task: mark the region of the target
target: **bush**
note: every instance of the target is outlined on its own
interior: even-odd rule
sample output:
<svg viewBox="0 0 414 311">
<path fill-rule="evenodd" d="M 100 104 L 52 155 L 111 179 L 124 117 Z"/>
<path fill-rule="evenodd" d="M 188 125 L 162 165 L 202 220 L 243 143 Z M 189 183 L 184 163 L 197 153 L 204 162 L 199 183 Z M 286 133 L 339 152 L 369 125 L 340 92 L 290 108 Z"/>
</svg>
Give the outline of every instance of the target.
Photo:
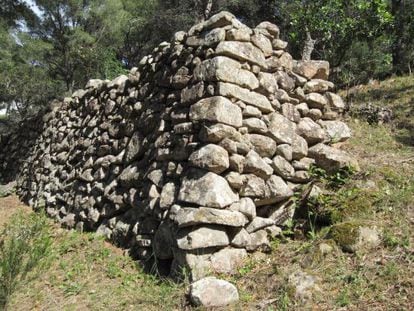
<svg viewBox="0 0 414 311">
<path fill-rule="evenodd" d="M 47 266 L 51 247 L 51 240 L 50 227 L 45 216 L 37 214 L 26 215 L 22 213 L 17 213 L 11 220 L 2 232 L 0 238 L 0 310 L 6 310 L 11 296 L 16 290 L 20 286 L 34 277 L 40 271 Z"/>
</svg>

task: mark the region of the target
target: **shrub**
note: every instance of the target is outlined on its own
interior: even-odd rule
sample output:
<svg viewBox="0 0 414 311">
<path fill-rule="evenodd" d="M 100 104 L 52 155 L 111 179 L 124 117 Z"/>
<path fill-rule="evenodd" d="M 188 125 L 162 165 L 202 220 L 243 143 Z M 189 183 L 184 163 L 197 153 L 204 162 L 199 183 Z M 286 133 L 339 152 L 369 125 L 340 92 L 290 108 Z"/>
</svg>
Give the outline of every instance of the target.
<svg viewBox="0 0 414 311">
<path fill-rule="evenodd" d="M 37 214 L 29 214 L 18 213 L 12 217 L 9 224 L 3 230 L 0 237 L 0 310 L 6 310 L 10 300 L 11 296 L 16 290 L 20 286 L 34 277 L 40 271 L 47 266 L 51 247 L 51 242 L 50 227 L 45 216 Z"/>
</svg>

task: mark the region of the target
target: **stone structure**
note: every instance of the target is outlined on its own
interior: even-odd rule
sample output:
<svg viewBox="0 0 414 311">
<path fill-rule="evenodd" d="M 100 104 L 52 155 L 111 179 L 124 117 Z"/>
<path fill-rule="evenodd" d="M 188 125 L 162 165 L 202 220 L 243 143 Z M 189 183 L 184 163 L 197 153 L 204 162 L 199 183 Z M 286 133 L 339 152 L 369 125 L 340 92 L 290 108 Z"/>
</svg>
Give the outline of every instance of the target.
<svg viewBox="0 0 414 311">
<path fill-rule="evenodd" d="M 45 115 L 42 133 L 20 171 L 17 193 L 30 205 L 44 209 L 65 226 L 86 230 L 97 230 L 115 242 L 129 249 L 134 256 L 145 260 L 154 259 L 173 273 L 184 267 L 189 269 L 194 280 L 212 271 L 230 274 L 250 251 L 269 249 L 268 238 L 281 232 L 278 227 L 291 217 L 294 210 L 292 197 L 297 186 L 309 181 L 308 168 L 314 163 L 331 172 L 351 163 L 351 158 L 329 144 L 346 140 L 350 135 L 349 128 L 337 118 L 345 106 L 340 97 L 332 92 L 334 85 L 328 81 L 329 63 L 321 61 L 295 61 L 285 50 L 287 43 L 279 39 L 279 27 L 265 21 L 252 30 L 229 13 L 222 12 L 184 32 L 176 33 L 171 43 L 161 43 L 130 72 L 111 81 L 90 80 L 84 90 L 79 90 Z"/>
<path fill-rule="evenodd" d="M 27 160 L 28 155 L 42 131 L 43 125 L 41 113 L 33 117 L 21 121 L 16 127 L 13 127 L 9 124 L 0 124 L 0 184 L 6 184 L 15 180 L 20 168 L 25 160 Z"/>
</svg>

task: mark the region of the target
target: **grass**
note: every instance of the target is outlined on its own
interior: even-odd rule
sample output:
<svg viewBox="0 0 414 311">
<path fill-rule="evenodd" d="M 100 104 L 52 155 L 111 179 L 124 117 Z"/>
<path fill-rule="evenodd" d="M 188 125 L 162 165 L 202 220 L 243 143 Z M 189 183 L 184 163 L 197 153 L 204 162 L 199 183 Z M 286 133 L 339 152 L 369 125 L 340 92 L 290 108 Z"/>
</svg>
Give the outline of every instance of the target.
<svg viewBox="0 0 414 311">
<path fill-rule="evenodd" d="M 29 280 L 36 277 L 36 272 L 39 272 L 48 265 L 48 258 L 50 250 L 51 242 L 50 228 L 44 215 L 38 214 L 25 214 L 21 212 L 13 216 L 8 225 L 3 229 L 0 240 L 0 309 L 8 310 L 10 300 L 13 294 Z"/>
<path fill-rule="evenodd" d="M 358 159 L 362 171 L 352 175 L 346 172 L 330 177 L 321 172 L 314 172 L 319 178 L 319 185 L 329 191 L 307 207 L 312 214 L 305 221 L 313 224 L 303 228 L 292 222 L 285 228 L 283 238 L 271 242 L 272 250 L 270 255 L 252 254 L 244 267 L 240 268 L 236 275 L 225 277 L 238 287 L 241 299 L 235 310 L 414 310 L 414 150 L 412 140 L 414 119 L 413 115 L 414 79 L 410 77 L 401 77 L 358 88 L 352 99 L 355 106 L 368 102 L 392 108 L 395 118 L 390 124 L 370 125 L 362 120 L 348 118 L 347 122 L 353 130 L 353 138 L 340 146 Z M 13 294 L 9 309 L 18 310 L 36 309 L 51 310 L 176 310 L 191 309 L 185 302 L 186 283 L 177 284 L 145 274 L 131 259 L 96 235 L 63 230 L 51 224 L 53 238 L 49 269 Z M 355 221 L 375 225 L 382 230 L 382 242 L 380 246 L 355 253 L 344 253 L 329 236 L 330 228 L 339 223 Z M 292 289 L 288 284 L 289 276 L 299 271 L 315 276 L 317 280 L 317 288 L 313 289 L 311 299 L 303 302 L 295 298 Z M 322 245 L 330 245 L 330 252 L 322 251 Z M 0 226 L 3 221 L 0 207 Z"/>
<path fill-rule="evenodd" d="M 165 309 L 170 310 L 181 308 L 184 288 L 185 284 L 176 284 L 169 280 L 160 280 L 143 272 L 131 258 L 124 256 L 122 252 L 94 234 L 79 233 L 75 231 L 66 231 L 56 228 L 56 235 L 54 236 L 52 262 L 49 272 L 38 279 L 15 296 L 12 302 L 14 310 L 25 310 L 29 306 L 39 305 L 48 310 L 134 310 L 138 309 L 155 310 Z"/>
</svg>

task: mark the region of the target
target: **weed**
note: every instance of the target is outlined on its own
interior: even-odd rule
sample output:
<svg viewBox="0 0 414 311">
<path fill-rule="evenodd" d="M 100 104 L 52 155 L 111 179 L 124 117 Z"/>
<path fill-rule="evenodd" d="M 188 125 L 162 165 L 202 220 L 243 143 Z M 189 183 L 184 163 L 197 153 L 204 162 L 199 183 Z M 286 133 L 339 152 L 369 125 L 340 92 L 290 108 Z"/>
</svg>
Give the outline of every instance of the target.
<svg viewBox="0 0 414 311">
<path fill-rule="evenodd" d="M 11 296 L 23 283 L 29 279 L 29 274 L 32 273 L 32 276 L 46 266 L 48 262 L 46 259 L 50 253 L 51 239 L 48 222 L 45 216 L 37 214 L 24 215 L 23 213 L 19 213 L 13 217 L 11 221 L 2 232 L 0 243 L 0 309 L 7 309 Z"/>
<path fill-rule="evenodd" d="M 347 166 L 338 170 L 335 172 L 329 174 L 323 169 L 314 165 L 313 164 L 310 168 L 309 172 L 314 181 L 318 181 L 325 184 L 330 188 L 337 189 L 346 184 L 355 173 L 355 169 L 351 166 Z"/>
</svg>

